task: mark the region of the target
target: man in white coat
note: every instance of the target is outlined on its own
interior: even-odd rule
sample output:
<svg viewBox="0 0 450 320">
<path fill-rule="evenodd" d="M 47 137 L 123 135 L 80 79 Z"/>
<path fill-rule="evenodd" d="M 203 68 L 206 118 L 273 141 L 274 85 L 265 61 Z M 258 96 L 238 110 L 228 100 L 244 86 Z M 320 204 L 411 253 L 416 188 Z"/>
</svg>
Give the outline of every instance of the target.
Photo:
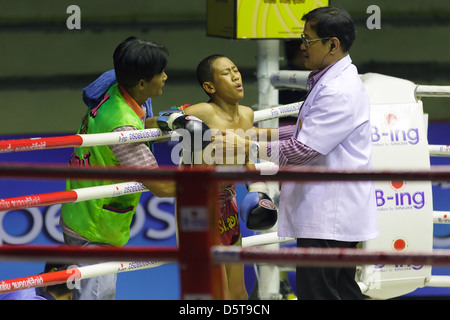
<svg viewBox="0 0 450 320">
<path fill-rule="evenodd" d="M 370 106 L 368 96 L 349 55 L 349 50 L 355 38 L 354 24 L 349 14 L 340 8 L 324 7 L 313 10 L 304 16 L 305 25 L 301 48 L 304 54 L 305 66 L 312 71 L 309 77 L 309 92 L 299 113 L 297 125 L 280 127 L 278 131 L 278 137 L 271 136 L 272 142 L 237 141 L 237 148 L 245 144 L 246 153 L 266 151 L 266 157 L 282 166 L 324 166 L 332 170 L 345 170 L 372 169 L 372 148 L 370 122 Z M 297 247 L 322 247 L 355 248 L 359 242 L 378 237 L 378 229 L 374 185 L 372 181 L 348 182 L 343 181 L 327 182 L 322 181 L 312 182 L 283 182 L 280 194 L 278 236 L 297 238 Z M 319 267 L 297 267 L 297 295 L 299 299 L 359 299 L 364 298 L 355 280 L 355 268 L 328 267 L 326 265 Z"/>
</svg>

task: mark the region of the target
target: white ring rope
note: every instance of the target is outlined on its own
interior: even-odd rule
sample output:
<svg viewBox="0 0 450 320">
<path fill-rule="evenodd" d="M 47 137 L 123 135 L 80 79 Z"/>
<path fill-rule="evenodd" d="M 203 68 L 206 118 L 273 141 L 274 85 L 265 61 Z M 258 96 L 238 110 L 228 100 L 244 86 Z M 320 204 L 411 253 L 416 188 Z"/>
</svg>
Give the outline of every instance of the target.
<svg viewBox="0 0 450 320">
<path fill-rule="evenodd" d="M 291 70 L 282 70 L 271 73 L 270 80 L 271 85 L 278 89 L 306 90 L 308 83 L 308 77 L 311 71 Z M 440 85 L 416 85 L 414 95 L 418 97 L 450 97 L 450 86 Z"/>
<path fill-rule="evenodd" d="M 90 134 L 80 134 L 65 136 L 21 139 L 7 140 L 0 140 L 0 153 L 40 150 L 62 148 L 86 146 L 113 145 L 125 143 L 132 143 L 168 139 L 179 134 L 172 131 L 163 131 L 156 129 L 135 130 L 131 131 Z M 254 112 L 254 121 L 255 123 L 270 119 L 293 116 L 297 116 L 304 101 L 299 102 L 293 103 L 260 110 Z M 439 156 L 446 157 L 450 156 L 450 145 L 429 145 L 430 156 Z"/>
<path fill-rule="evenodd" d="M 172 131 L 165 131 L 155 128 L 156 129 L 133 130 L 134 131 L 115 132 L 91 134 L 78 134 L 66 136 L 22 139 L 6 140 L 0 141 L 0 153 L 16 152 L 21 151 L 29 151 L 83 146 L 84 147 L 104 145 L 113 145 L 127 143 L 132 143 L 167 139 L 179 134 Z M 254 116 L 255 122 L 257 122 L 277 117 L 285 117 L 298 114 L 302 102 L 289 104 L 263 110 L 255 111 Z"/>
<path fill-rule="evenodd" d="M 441 157 L 449 157 L 450 155 L 450 145 L 428 145 L 430 156 Z"/>
<path fill-rule="evenodd" d="M 450 86 L 445 86 L 425 85 L 417 85 L 416 89 L 415 90 L 415 95 L 421 97 L 450 97 Z"/>
<path fill-rule="evenodd" d="M 260 110 L 254 112 L 254 122 L 258 122 L 270 119 L 277 118 L 292 116 L 297 116 L 302 105 L 303 101 L 293 103 Z"/>
<path fill-rule="evenodd" d="M 291 238 L 279 237 L 277 233 L 278 232 L 270 232 L 268 233 L 264 233 L 256 235 L 245 237 L 242 238 L 242 247 L 249 247 L 265 245 L 270 244 L 286 242 L 293 241 L 294 239 L 295 238 Z"/>
</svg>

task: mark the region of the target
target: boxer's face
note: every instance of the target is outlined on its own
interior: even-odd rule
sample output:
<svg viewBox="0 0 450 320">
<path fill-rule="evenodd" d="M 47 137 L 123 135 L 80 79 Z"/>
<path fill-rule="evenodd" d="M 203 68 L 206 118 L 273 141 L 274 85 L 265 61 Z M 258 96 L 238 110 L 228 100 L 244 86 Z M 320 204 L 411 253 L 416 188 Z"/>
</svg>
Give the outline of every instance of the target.
<svg viewBox="0 0 450 320">
<path fill-rule="evenodd" d="M 225 57 L 223 57 L 215 60 L 213 64 L 214 72 L 214 81 L 213 83 L 215 88 L 216 94 L 222 96 L 226 100 L 235 100 L 239 101 L 244 97 L 244 92 L 241 75 L 238 68 L 232 61 Z"/>
</svg>

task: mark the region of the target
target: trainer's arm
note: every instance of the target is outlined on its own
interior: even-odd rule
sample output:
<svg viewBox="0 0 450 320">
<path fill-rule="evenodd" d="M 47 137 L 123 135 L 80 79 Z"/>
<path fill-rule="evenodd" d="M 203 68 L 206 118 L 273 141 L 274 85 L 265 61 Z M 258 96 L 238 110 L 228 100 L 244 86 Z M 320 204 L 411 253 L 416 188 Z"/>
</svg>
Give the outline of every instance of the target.
<svg viewBox="0 0 450 320">
<path fill-rule="evenodd" d="M 281 127 L 278 131 L 279 140 L 273 141 L 260 141 L 256 142 L 241 138 L 237 136 L 235 138 L 236 144 L 226 145 L 224 146 L 225 150 L 230 148 L 233 149 L 244 147 L 245 153 L 262 159 L 276 163 L 281 166 L 286 165 L 304 165 L 316 159 L 320 156 L 320 153 L 300 142 L 293 136 L 296 129 L 295 126 L 288 126 L 286 127 Z M 257 149 L 259 149 L 257 156 L 253 152 Z M 257 148 L 251 146 L 255 143 Z M 226 139 L 224 139 L 224 143 L 226 143 Z"/>
<path fill-rule="evenodd" d="M 273 141 L 278 140 L 280 139 L 278 131 L 278 129 L 274 128 L 259 128 L 254 126 L 252 129 L 256 132 L 256 134 L 257 140 L 264 141 Z"/>
<path fill-rule="evenodd" d="M 119 162 L 121 166 L 125 166 L 138 167 L 150 169 L 156 169 L 158 165 L 156 160 L 152 153 L 145 143 L 129 143 L 125 144 L 111 145 L 110 147 Z M 164 181 L 151 180 L 142 182 L 149 190 L 152 194 L 158 197 L 174 197 L 176 192 L 175 182 L 171 181 Z M 114 131 L 120 131 L 137 130 L 137 128 L 130 126 L 126 126 L 115 129 Z"/>
<path fill-rule="evenodd" d="M 150 117 L 145 119 L 145 128 L 148 129 L 154 128 L 158 128 L 157 122 L 157 118 L 156 116 L 154 117 Z"/>
<path fill-rule="evenodd" d="M 286 140 L 275 141 L 270 143 L 266 143 L 264 147 L 267 155 L 272 162 L 276 163 L 280 166 L 289 165 L 304 165 L 316 159 L 320 156 L 320 153 L 300 142 L 294 137 L 292 137 Z"/>
</svg>

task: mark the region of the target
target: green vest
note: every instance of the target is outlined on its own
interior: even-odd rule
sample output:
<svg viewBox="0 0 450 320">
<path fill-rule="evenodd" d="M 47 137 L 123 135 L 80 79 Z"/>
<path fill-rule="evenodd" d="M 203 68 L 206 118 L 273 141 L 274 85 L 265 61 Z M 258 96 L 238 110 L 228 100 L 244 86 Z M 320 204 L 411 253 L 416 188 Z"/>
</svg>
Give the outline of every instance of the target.
<svg viewBox="0 0 450 320">
<path fill-rule="evenodd" d="M 135 193 L 118 197 L 106 198 L 73 203 L 62 204 L 61 211 L 64 222 L 74 231 L 93 242 L 105 243 L 117 246 L 123 246 L 128 242 L 131 222 L 140 198 L 141 193 Z M 78 133 L 90 134 L 110 132 L 116 128 L 123 126 L 134 126 L 140 129 L 144 129 L 142 122 L 136 114 L 128 105 L 123 98 L 117 84 L 109 89 L 103 101 L 96 107 L 88 110 Z M 109 146 L 99 146 L 95 147 L 76 147 L 69 165 L 94 166 L 119 166 L 118 162 Z M 66 180 L 66 190 L 112 184 L 118 182 L 109 180 Z"/>
</svg>

